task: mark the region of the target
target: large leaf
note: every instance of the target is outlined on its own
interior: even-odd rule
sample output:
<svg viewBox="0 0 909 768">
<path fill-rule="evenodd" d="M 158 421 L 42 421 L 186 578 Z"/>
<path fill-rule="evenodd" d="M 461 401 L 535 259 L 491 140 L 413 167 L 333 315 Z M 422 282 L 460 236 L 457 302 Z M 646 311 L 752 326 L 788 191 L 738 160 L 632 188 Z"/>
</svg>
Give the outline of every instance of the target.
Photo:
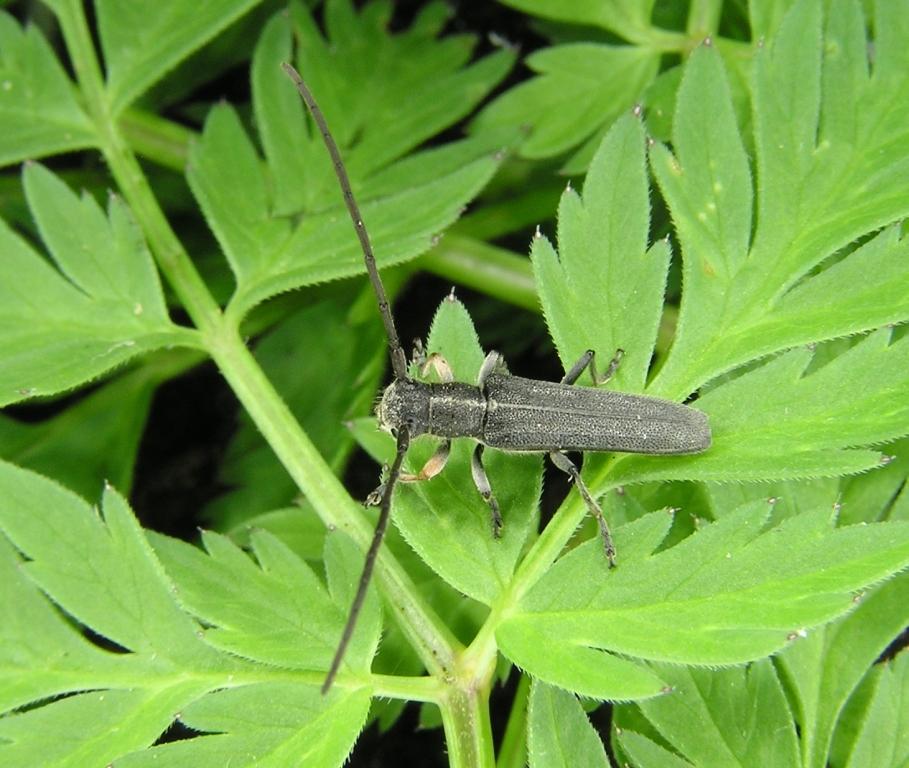
<svg viewBox="0 0 909 768">
<path fill-rule="evenodd" d="M 732 112 L 720 58 L 707 48 L 693 54 L 680 84 L 671 151 L 659 144 L 652 151 L 652 166 L 674 219 L 684 259 L 682 304 L 673 351 L 653 384 L 654 391 L 682 398 L 710 378 L 757 357 L 786 348 L 868 330 L 909 319 L 909 278 L 906 240 L 893 228 L 872 237 L 875 231 L 909 214 L 904 182 L 909 166 L 909 105 L 901 96 L 909 84 L 907 2 L 881 3 L 877 15 L 874 70 L 869 73 L 863 19 L 857 2 L 843 2 L 830 14 L 823 32 L 820 2 L 800 0 L 786 16 L 776 37 L 759 53 L 755 63 L 753 112 L 756 186 L 752 179 Z"/>
<path fill-rule="evenodd" d="M 702 767 L 769 765 L 795 768 L 845 764 L 841 756 L 828 753 L 835 725 L 845 753 L 851 753 L 854 765 L 900 765 L 886 756 L 900 754 L 898 723 L 906 717 L 892 697 L 899 695 L 899 664 L 893 670 L 877 671 L 874 660 L 904 625 L 908 582 L 900 576 L 865 598 L 851 614 L 795 642 L 780 655 L 780 664 L 762 661 L 749 666 L 714 671 L 661 664 L 653 667 L 672 687 L 671 694 L 641 702 L 637 706 L 655 732 L 645 735 L 632 707 L 622 707 L 615 713 L 619 745 L 643 768 L 668 765 L 654 739 L 670 746 L 680 756 L 678 765 Z M 858 758 L 880 749 L 885 738 L 887 746 L 874 757 Z M 886 713 L 876 695 L 889 702 Z M 863 689 L 855 689 L 864 676 Z"/>
<path fill-rule="evenodd" d="M 384 4 L 370 3 L 357 16 L 345 0 L 334 0 L 325 8 L 333 47 L 328 48 L 307 11 L 297 4 L 292 7 L 293 30 L 302 41 L 296 58 L 338 139 L 380 266 L 410 259 L 429 249 L 439 234 L 459 216 L 464 205 L 478 193 L 497 167 L 497 153 L 503 142 L 499 135 L 480 137 L 401 158 L 422 141 L 461 118 L 506 74 L 512 55 L 495 53 L 464 69 L 473 41 L 468 38 L 434 39 L 443 19 L 439 6 L 429 6 L 409 30 L 391 37 L 385 30 Z M 253 70 L 254 104 L 267 162 L 264 166 L 233 111 L 225 106 L 212 111 L 201 140 L 191 154 L 189 181 L 224 252 L 239 284 L 230 309 L 240 314 L 269 296 L 304 285 L 353 275 L 364 270 L 359 242 L 345 210 L 335 175 L 320 135 L 313 129 L 292 83 L 281 71 L 279 64 L 292 58 L 290 20 L 283 14 L 268 23 L 256 51 Z"/>
<path fill-rule="evenodd" d="M 545 681 L 599 698 L 641 698 L 661 692 L 659 677 L 634 662 L 635 658 L 698 665 L 727 665 L 760 658 L 798 639 L 805 631 L 853 608 L 853 591 L 883 578 L 909 563 L 909 529 L 901 522 L 834 528 L 829 510 L 806 511 L 762 533 L 769 505 L 752 502 L 671 548 L 654 553 L 669 528 L 671 516 L 655 512 L 619 529 L 615 534 L 621 565 L 609 570 L 599 539 L 587 543 L 560 559 L 520 602 L 519 607 L 499 626 L 496 635 L 503 653 L 520 666 Z"/>
<path fill-rule="evenodd" d="M 6 714 L 0 727 L 0 762 L 6 765 L 155 765 L 213 765 L 227 753 L 235 764 L 285 763 L 307 754 L 320 765 L 341 765 L 365 720 L 370 699 L 367 688 L 339 689 L 324 697 L 319 691 L 323 671 L 342 625 L 361 561 L 354 545 L 337 537 L 327 551 L 328 591 L 300 560 L 267 534 L 255 538 L 257 564 L 220 537 L 207 537 L 211 557 L 182 543 L 155 537 L 166 557 L 164 567 L 121 496 L 108 487 L 102 502 L 103 516 L 76 495 L 37 475 L 4 463 L 0 467 L 0 568 L 3 572 L 0 632 L 0 708 Z M 360 671 L 368 664 L 378 639 L 378 605 L 371 601 L 347 661 Z M 195 738 L 148 749 L 177 718 L 200 734 Z M 117 654 L 85 640 L 84 627 L 118 648 Z M 275 622 L 260 620 L 276 609 Z M 281 658 L 282 668 L 268 662 Z M 206 618 L 205 631 L 196 617 Z"/>
</svg>

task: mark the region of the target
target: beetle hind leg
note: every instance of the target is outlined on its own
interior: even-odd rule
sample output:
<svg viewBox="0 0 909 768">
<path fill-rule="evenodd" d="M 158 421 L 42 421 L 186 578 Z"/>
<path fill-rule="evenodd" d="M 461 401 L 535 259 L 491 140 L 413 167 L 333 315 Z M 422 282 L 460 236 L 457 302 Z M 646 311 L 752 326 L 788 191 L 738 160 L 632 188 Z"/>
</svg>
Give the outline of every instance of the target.
<svg viewBox="0 0 909 768">
<path fill-rule="evenodd" d="M 624 355 L 624 349 L 618 348 L 609 363 L 606 370 L 602 376 L 598 376 L 595 363 L 595 352 L 591 349 L 587 350 L 564 376 L 560 383 L 570 385 L 574 384 L 586 368 L 589 368 L 593 381 L 596 386 L 602 385 L 611 379 L 614 375 Z"/>
<path fill-rule="evenodd" d="M 568 475 L 577 488 L 589 510 L 596 520 L 598 524 L 605 551 L 610 567 L 616 567 L 616 551 L 607 522 L 600 507 L 581 478 L 579 470 L 566 454 L 560 451 L 550 451 L 549 456 L 554 465 Z"/>
<path fill-rule="evenodd" d="M 482 462 L 482 458 L 484 447 L 483 443 L 478 443 L 472 455 L 471 464 L 471 473 L 477 489 L 490 508 L 493 533 L 494 538 L 500 538 L 503 526 L 503 521 L 499 507 L 491 488 L 489 480 Z"/>
</svg>

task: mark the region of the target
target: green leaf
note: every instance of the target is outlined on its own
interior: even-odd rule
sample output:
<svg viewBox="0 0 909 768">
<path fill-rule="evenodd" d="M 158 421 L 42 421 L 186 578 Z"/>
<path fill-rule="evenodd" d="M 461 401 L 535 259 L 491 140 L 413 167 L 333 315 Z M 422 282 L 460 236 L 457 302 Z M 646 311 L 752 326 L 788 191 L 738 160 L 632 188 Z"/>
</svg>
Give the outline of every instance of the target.
<svg viewBox="0 0 909 768">
<path fill-rule="evenodd" d="M 109 96 L 112 112 L 117 115 L 184 59 L 257 4 L 257 0 L 218 0 L 199 6 L 188 5 L 180 0 L 132 0 L 128 3 L 117 0 L 98 0 L 97 8 L 99 31 L 106 64 Z"/>
<path fill-rule="evenodd" d="M 291 670 L 254 662 L 217 650 L 211 641 L 229 639 L 252 656 L 269 656 L 275 649 L 278 626 L 260 622 L 262 610 L 305 604 L 314 611 L 325 591 L 296 557 L 267 534 L 255 538 L 255 552 L 261 571 L 245 555 L 217 536 L 206 540 L 217 555 L 198 555 L 191 566 L 184 562 L 177 583 L 172 582 L 122 497 L 108 487 L 99 513 L 80 498 L 45 478 L 4 463 L 0 463 L 0 570 L 1 576 L 0 685 L 0 761 L 5 765 L 108 765 L 157 764 L 161 750 L 168 765 L 214 764 L 229 751 L 240 764 L 287 764 L 301 755 L 311 755 L 318 765 L 341 765 L 367 716 L 369 689 L 318 691 L 322 675 Z M 361 560 L 351 542 L 335 540 L 326 555 L 337 633 L 341 626 Z M 378 639 L 378 606 L 371 600 L 349 662 L 365 665 Z M 209 614 L 236 622 L 229 627 L 204 629 L 182 606 L 196 596 Z M 177 719 L 201 734 L 193 738 L 148 750 Z M 265 602 L 247 603 L 264 581 L 270 585 Z M 195 596 L 189 585 L 211 584 L 211 594 Z M 103 647 L 86 640 L 85 628 L 106 641 Z M 309 645 L 302 634 L 296 637 L 303 658 Z M 222 567 L 225 561 L 238 570 L 228 574 Z M 223 581 L 235 584 L 229 593 Z"/>
<path fill-rule="evenodd" d="M 68 408 L 40 422 L 21 421 L 0 413 L 0 456 L 9 461 L 52 477 L 87 500 L 96 499 L 105 481 L 127 490 L 131 485 L 135 460 L 155 389 L 160 380 L 151 370 L 140 370 L 117 378 L 92 392 Z"/>
<path fill-rule="evenodd" d="M 28 26 L 24 31 L 10 15 L 0 10 L 0 122 L 4 126 L 0 136 L 0 166 L 47 155 L 90 147 L 96 144 L 97 138 L 90 121 L 77 102 L 72 85 L 49 45 L 36 27 Z"/>
<path fill-rule="evenodd" d="M 482 111 L 473 124 L 475 131 L 510 126 L 530 129 L 530 134 L 520 147 L 522 157 L 545 158 L 563 153 L 592 137 L 597 145 L 602 134 L 621 114 L 628 112 L 657 73 L 660 59 L 659 51 L 642 47 L 605 45 L 596 43 L 575 43 L 541 50 L 530 55 L 525 62 L 538 76 L 508 90 Z"/>
<path fill-rule="evenodd" d="M 60 273 L 0 221 L 0 248 L 5 255 L 0 268 L 0 354 L 5 361 L 0 374 L 0 405 L 38 395 L 57 393 L 81 384 L 146 351 L 170 345 L 196 345 L 195 334 L 170 323 L 152 259 L 123 202 L 111 197 L 107 218 L 91 197 L 78 198 L 59 179 L 39 165 L 28 165 L 24 172 L 25 193 L 39 230 Z"/>
<path fill-rule="evenodd" d="M 844 707 L 865 674 L 888 645 L 905 627 L 905 607 L 909 601 L 909 578 L 900 576 L 864 597 L 852 614 L 795 644 L 780 655 L 780 662 L 789 682 L 796 716 L 801 730 L 803 765 L 807 768 L 821 768 L 828 764 L 831 741 Z"/>
<path fill-rule="evenodd" d="M 498 165 L 495 151 L 510 140 L 500 132 L 403 157 L 409 150 L 465 115 L 507 72 L 512 56 L 496 53 L 464 69 L 473 41 L 469 38 L 434 39 L 435 29 L 417 20 L 411 29 L 389 37 L 377 3 L 368 4 L 358 17 L 343 0 L 329 3 L 326 14 L 343 14 L 364 36 L 334 41 L 337 48 L 328 49 L 307 11 L 292 5 L 293 29 L 300 38 L 299 63 L 339 142 L 380 266 L 411 259 L 429 249 L 441 231 L 457 219 L 464 205 L 480 191 Z M 238 281 L 238 288 L 231 311 L 241 314 L 269 296 L 301 286 L 349 276 L 364 271 L 359 243 L 345 209 L 329 157 L 318 132 L 313 129 L 291 81 L 282 73 L 278 64 L 291 58 L 291 32 L 286 15 L 269 22 L 257 47 L 253 66 L 254 106 L 267 161 L 264 166 L 234 112 L 224 105 L 210 114 L 201 140 L 191 152 L 189 181 Z M 239 187 L 247 191 L 242 197 L 233 193 Z"/>
<path fill-rule="evenodd" d="M 174 579 L 178 602 L 207 626 L 204 636 L 207 643 L 223 651 L 245 658 L 290 669 L 327 670 L 337 645 L 359 572 L 361 556 L 349 540 L 336 536 L 330 537 L 328 565 L 332 590 L 331 596 L 309 567 L 277 538 L 266 532 L 254 532 L 250 538 L 250 546 L 259 566 L 227 538 L 215 533 L 203 533 L 203 543 L 208 554 L 190 544 L 150 533 L 151 540 L 169 575 Z M 378 641 L 380 616 L 377 601 L 371 600 L 364 609 L 345 663 L 361 672 L 367 670 Z"/>
<path fill-rule="evenodd" d="M 309 15 L 300 4 L 292 4 L 292 16 L 300 42 L 297 52 L 298 66 L 320 102 L 342 148 L 353 180 L 365 179 L 467 115 L 507 73 L 516 58 L 512 51 L 500 50 L 469 64 L 476 39 L 468 34 L 437 37 L 449 12 L 442 3 L 431 3 L 417 16 L 411 27 L 391 36 L 387 30 L 387 4 L 368 3 L 359 14 L 354 13 L 348 0 L 331 0 L 326 6 L 328 40 L 321 39 Z M 321 137 L 310 128 L 311 143 L 321 143 Z M 324 162 L 322 176 L 330 176 L 330 163 Z M 298 118 L 293 124 L 303 132 L 303 124 Z"/>
<path fill-rule="evenodd" d="M 723 670 L 708 670 L 661 664 L 656 669 L 673 687 L 668 695 L 638 703 L 644 715 L 675 750 L 688 760 L 681 765 L 714 766 L 770 766 L 797 768 L 801 766 L 797 734 L 781 683 L 771 662 L 764 660 L 744 668 L 740 667 Z M 634 756 L 639 744 L 633 739 L 627 740 L 623 731 L 618 738 L 621 746 Z M 644 758 L 639 764 L 644 768 L 651 765 L 664 765 Z"/>
<path fill-rule="evenodd" d="M 328 698 L 315 689 L 287 683 L 277 682 L 222 689 L 191 704 L 181 712 L 180 723 L 202 734 L 196 738 L 164 744 L 125 757 L 114 764 L 116 768 L 152 768 L 163 764 L 177 768 L 195 768 L 200 765 L 263 766 L 309 765 L 318 766 L 343 766 L 358 733 L 364 725 L 369 708 L 369 694 L 364 690 L 333 692 Z"/>
<path fill-rule="evenodd" d="M 576 24 L 599 26 L 620 34 L 638 29 L 645 29 L 649 26 L 655 0 L 577 0 L 571 3 L 564 3 L 557 0 L 502 0 L 505 4 L 521 10 L 527 13 L 550 19 Z"/>
<path fill-rule="evenodd" d="M 830 13 L 824 30 L 819 2 L 801 0 L 788 12 L 776 38 L 758 53 L 755 64 L 753 110 L 756 185 L 750 178 L 719 55 L 707 48 L 694 52 L 683 74 L 674 123 L 674 154 L 659 144 L 651 154 L 653 169 L 673 216 L 682 249 L 684 290 L 674 348 L 653 384 L 653 392 L 680 398 L 719 374 L 761 356 L 790 347 L 856 333 L 909 319 L 909 279 L 904 239 L 895 227 L 872 237 L 875 231 L 907 216 L 909 205 L 902 186 L 909 167 L 909 105 L 899 96 L 909 85 L 905 22 L 909 7 L 904 1 L 881 5 L 876 24 L 875 67 L 869 75 L 863 20 L 857 3 L 847 2 Z M 753 197 L 756 201 L 753 234 L 750 220 Z"/>
<path fill-rule="evenodd" d="M 500 539 L 493 538 L 490 510 L 475 487 L 470 470 L 470 458 L 476 444 L 472 439 L 454 440 L 450 457 L 444 471 L 430 481 L 399 485 L 395 493 L 393 519 L 407 541 L 435 572 L 459 591 L 483 603 L 489 604 L 510 582 L 516 563 L 531 532 L 536 530 L 541 481 L 541 457 L 537 455 L 518 455 L 489 450 L 484 453 L 483 460 L 493 490 L 503 514 L 504 526 Z M 462 304 L 453 298 L 446 298 L 439 307 L 426 345 L 427 352 L 440 354 L 449 362 L 457 381 L 473 381 L 484 358 L 473 326 Z M 439 445 L 438 438 L 417 438 L 408 453 L 407 471 L 417 472 Z"/>
<path fill-rule="evenodd" d="M 559 766 L 575 768 L 608 768 L 609 762 L 599 737 L 588 720 L 581 705 L 573 694 L 534 680 L 531 689 L 528 709 L 527 736 L 530 768 L 555 768 Z"/>
<path fill-rule="evenodd" d="M 618 736 L 618 741 L 622 748 L 634 761 L 634 765 L 640 768 L 691 768 L 692 764 L 646 737 L 633 731 L 622 729 Z"/>
<path fill-rule="evenodd" d="M 609 569 L 599 540 L 589 541 L 561 558 L 520 602 L 518 609 L 500 624 L 496 636 L 503 654 L 541 679 L 598 698 L 630 698 L 624 679 L 597 680 L 599 662 L 633 665 L 633 659 L 661 660 L 675 664 L 712 665 L 732 664 L 759 658 L 784 647 L 807 629 L 848 611 L 853 606 L 852 591 L 894 573 L 909 562 L 909 534 L 901 522 L 834 529 L 828 509 L 804 512 L 763 533 L 768 504 L 752 502 L 673 547 L 651 554 L 667 531 L 671 519 L 657 512 L 617 529 L 615 539 L 621 561 L 617 569 Z M 563 669 L 562 659 L 581 650 L 589 677 Z M 527 657 L 528 647 L 546 648 Z"/>
<path fill-rule="evenodd" d="M 558 257 L 547 239 L 535 236 L 531 252 L 541 304 L 565 370 L 569 369 L 588 348 L 597 351 L 600 372 L 619 347 L 627 351 L 614 379 L 622 390 L 642 392 L 656 338 L 669 260 L 669 247 L 663 240 L 648 249 L 647 241 L 650 227 L 648 188 L 644 155 L 644 134 L 640 122 L 629 115 L 615 123 L 594 158 L 585 181 L 582 198 L 570 188 L 563 193 L 558 212 Z M 585 375 L 580 383 L 589 382 Z"/>
<path fill-rule="evenodd" d="M 859 768 L 873 765 L 882 768 L 898 768 L 909 762 L 909 697 L 905 694 L 909 688 L 909 654 L 903 653 L 877 671 L 873 695 L 866 718 L 861 725 L 859 734 L 846 764 L 847 768 Z"/>
</svg>

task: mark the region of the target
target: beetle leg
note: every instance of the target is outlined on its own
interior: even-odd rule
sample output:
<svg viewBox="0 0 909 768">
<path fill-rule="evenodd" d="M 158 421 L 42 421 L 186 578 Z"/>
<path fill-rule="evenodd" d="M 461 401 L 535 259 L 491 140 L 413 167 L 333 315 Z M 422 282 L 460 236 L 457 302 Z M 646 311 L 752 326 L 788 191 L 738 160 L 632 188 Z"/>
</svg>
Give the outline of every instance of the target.
<svg viewBox="0 0 909 768">
<path fill-rule="evenodd" d="M 507 371 L 507 367 L 501 354 L 495 351 L 491 351 L 486 356 L 479 371 L 477 379 L 477 385 L 481 390 L 485 390 L 485 385 L 488 378 L 491 374 L 497 371 Z"/>
<path fill-rule="evenodd" d="M 550 451 L 548 455 L 555 466 L 568 474 L 580 493 L 590 512 L 597 521 L 604 546 L 606 556 L 611 568 L 616 566 L 616 550 L 609 529 L 602 511 L 582 479 L 577 467 L 566 454 L 560 451 Z"/>
<path fill-rule="evenodd" d="M 424 356 L 419 368 L 421 377 L 426 377 L 431 369 L 436 372 L 441 382 L 449 383 L 455 380 L 451 367 L 445 358 L 440 353 L 432 353 L 428 356 Z"/>
<path fill-rule="evenodd" d="M 401 482 L 406 483 L 419 482 L 431 479 L 440 473 L 444 468 L 450 455 L 451 441 L 446 439 L 427 461 L 418 473 L 401 473 L 398 479 Z"/>
<path fill-rule="evenodd" d="M 413 344 L 411 360 L 413 365 L 419 368 L 425 363 L 426 357 L 426 353 L 421 338 L 417 337 L 413 339 Z"/>
<path fill-rule="evenodd" d="M 595 385 L 600 385 L 605 383 L 611 379 L 616 371 L 624 354 L 624 350 L 619 347 L 611 360 L 606 371 L 601 378 L 597 375 L 595 363 L 595 352 L 591 349 L 587 350 L 564 376 L 560 383 L 570 385 L 574 384 L 583 372 L 585 368 L 589 368 Z"/>
<path fill-rule="evenodd" d="M 500 538 L 503 526 L 503 522 L 498 504 L 493 494 L 489 480 L 482 462 L 484 447 L 483 443 L 478 443 L 472 455 L 471 464 L 471 471 L 474 482 L 479 492 L 490 508 L 493 532 L 494 538 Z"/>
</svg>

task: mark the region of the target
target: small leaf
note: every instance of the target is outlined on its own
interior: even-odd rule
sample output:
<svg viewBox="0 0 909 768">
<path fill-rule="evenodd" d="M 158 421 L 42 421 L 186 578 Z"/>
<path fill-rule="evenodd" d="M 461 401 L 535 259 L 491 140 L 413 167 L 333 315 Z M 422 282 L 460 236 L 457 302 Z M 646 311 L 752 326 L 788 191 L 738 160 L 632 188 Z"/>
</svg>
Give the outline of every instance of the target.
<svg viewBox="0 0 909 768">
<path fill-rule="evenodd" d="M 117 378 L 93 391 L 64 410 L 40 422 L 21 421 L 0 413 L 0 456 L 9 461 L 52 477 L 87 500 L 95 499 L 106 480 L 117 487 L 128 489 L 132 483 L 134 464 L 154 392 L 160 380 L 146 368 Z"/>
<path fill-rule="evenodd" d="M 95 146 L 97 139 L 93 126 L 74 95 L 74 88 L 49 45 L 36 26 L 29 26 L 23 31 L 10 15 L 0 9 L 0 121 L 4 127 L 0 135 L 0 166 L 28 159 Z"/>
<path fill-rule="evenodd" d="M 176 768 L 195 768 L 201 765 L 230 765 L 238 768 L 264 765 L 281 766 L 295 765 L 340 766 L 344 763 L 369 713 L 369 693 L 364 690 L 343 691 L 335 690 L 325 697 L 316 688 L 280 681 L 225 688 L 211 693 L 186 707 L 180 714 L 180 722 L 199 735 L 194 738 L 158 745 L 114 761 L 113 768 L 156 768 L 162 764 Z"/>
<path fill-rule="evenodd" d="M 618 121 L 601 144 L 587 175 L 582 198 L 569 188 L 562 196 L 558 219 L 559 257 L 545 238 L 535 237 L 531 253 L 541 304 L 565 370 L 569 369 L 588 348 L 596 351 L 600 373 L 619 347 L 627 351 L 615 376 L 621 390 L 642 391 L 657 333 L 670 251 L 664 241 L 648 249 L 649 215 L 648 184 L 645 170 L 643 129 L 639 121 L 629 115 Z M 589 383 L 589 377 L 585 374 L 579 383 Z"/>
<path fill-rule="evenodd" d="M 861 725 L 859 734 L 846 764 L 847 768 L 860 768 L 871 765 L 882 768 L 898 768 L 905 765 L 909 759 L 909 701 L 906 694 L 909 689 L 909 654 L 902 653 L 894 660 L 877 670 L 874 692 L 868 710 L 868 715 Z"/>
<path fill-rule="evenodd" d="M 568 4 L 555 0 L 504 0 L 505 4 L 534 15 L 575 24 L 600 26 L 620 34 L 624 31 L 646 28 L 649 26 L 655 0 L 578 0 Z"/>
<path fill-rule="evenodd" d="M 337 645 L 352 595 L 346 586 L 332 597 L 308 566 L 271 534 L 259 532 L 252 535 L 250 541 L 258 566 L 248 556 L 225 537 L 211 533 L 203 534 L 203 542 L 208 554 L 191 545 L 159 535 L 151 535 L 152 541 L 168 573 L 175 581 L 177 598 L 182 606 L 206 624 L 205 641 L 217 648 L 245 658 L 294 669 L 327 670 Z M 375 601 L 371 601 L 358 624 L 354 642 L 344 662 L 360 670 L 368 669 L 378 639 L 379 615 Z M 350 543 L 339 549 L 340 544 L 332 544 L 332 568 L 346 567 L 350 571 L 359 571 L 360 555 Z M 348 579 L 355 584 L 356 574 Z"/>
<path fill-rule="evenodd" d="M 532 685 L 528 709 L 528 738 L 529 768 L 608 768 L 609 762 L 599 737 L 591 725 L 582 707 L 574 695 L 535 680 Z"/>
<path fill-rule="evenodd" d="M 429 481 L 400 485 L 395 493 L 393 519 L 407 541 L 441 578 L 465 594 L 487 604 L 508 584 L 527 538 L 536 527 L 541 482 L 540 459 L 538 455 L 521 456 L 487 449 L 483 456 L 483 462 L 504 518 L 504 527 L 500 539 L 493 538 L 490 509 L 478 492 L 471 476 L 470 457 L 476 441 L 455 439 L 445 471 Z M 426 347 L 428 353 L 440 353 L 450 364 L 457 381 L 474 381 L 484 357 L 471 322 L 461 302 L 450 298 L 444 300 L 437 311 Z M 408 454 L 408 471 L 417 472 L 438 446 L 438 439 L 425 438 L 416 440 Z"/>
<path fill-rule="evenodd" d="M 23 173 L 27 198 L 39 228 L 63 276 L 0 221 L 0 249 L 6 254 L 0 267 L 0 355 L 5 360 L 0 373 L 0 405 L 39 395 L 52 394 L 75 387 L 148 350 L 173 345 L 197 345 L 194 333 L 170 323 L 152 260 L 123 203 L 113 197 L 107 219 L 92 198 L 78 199 L 62 182 L 41 166 L 29 165 Z"/>
<path fill-rule="evenodd" d="M 636 768 L 692 768 L 692 764 L 686 760 L 644 736 L 638 733 L 623 728 L 618 735 L 617 739 L 622 748 L 632 759 Z"/>
<path fill-rule="evenodd" d="M 656 75 L 659 63 L 659 53 L 646 47 L 614 46 L 596 43 L 574 43 L 541 50 L 530 55 L 525 62 L 538 76 L 506 91 L 481 112 L 471 127 L 478 131 L 507 126 L 529 130 L 529 135 L 519 148 L 523 157 L 534 158 L 551 157 L 563 153 L 589 139 L 597 146 L 603 134 L 620 115 L 629 111 Z"/>
<path fill-rule="evenodd" d="M 771 662 L 764 660 L 743 668 L 708 670 L 668 665 L 656 665 L 656 671 L 673 686 L 670 694 L 638 703 L 642 713 L 668 742 L 694 766 L 778 766 L 782 768 L 797 768 L 801 766 L 798 738 L 782 685 Z M 619 742 L 626 747 L 624 737 L 619 735 Z"/>
<path fill-rule="evenodd" d="M 98 0 L 97 7 L 99 31 L 108 75 L 108 87 L 112 112 L 117 115 L 184 59 L 257 4 L 255 0 L 218 0 L 199 7 L 187 5 L 179 0 L 135 0 L 125 3 L 114 0 Z"/>
</svg>

